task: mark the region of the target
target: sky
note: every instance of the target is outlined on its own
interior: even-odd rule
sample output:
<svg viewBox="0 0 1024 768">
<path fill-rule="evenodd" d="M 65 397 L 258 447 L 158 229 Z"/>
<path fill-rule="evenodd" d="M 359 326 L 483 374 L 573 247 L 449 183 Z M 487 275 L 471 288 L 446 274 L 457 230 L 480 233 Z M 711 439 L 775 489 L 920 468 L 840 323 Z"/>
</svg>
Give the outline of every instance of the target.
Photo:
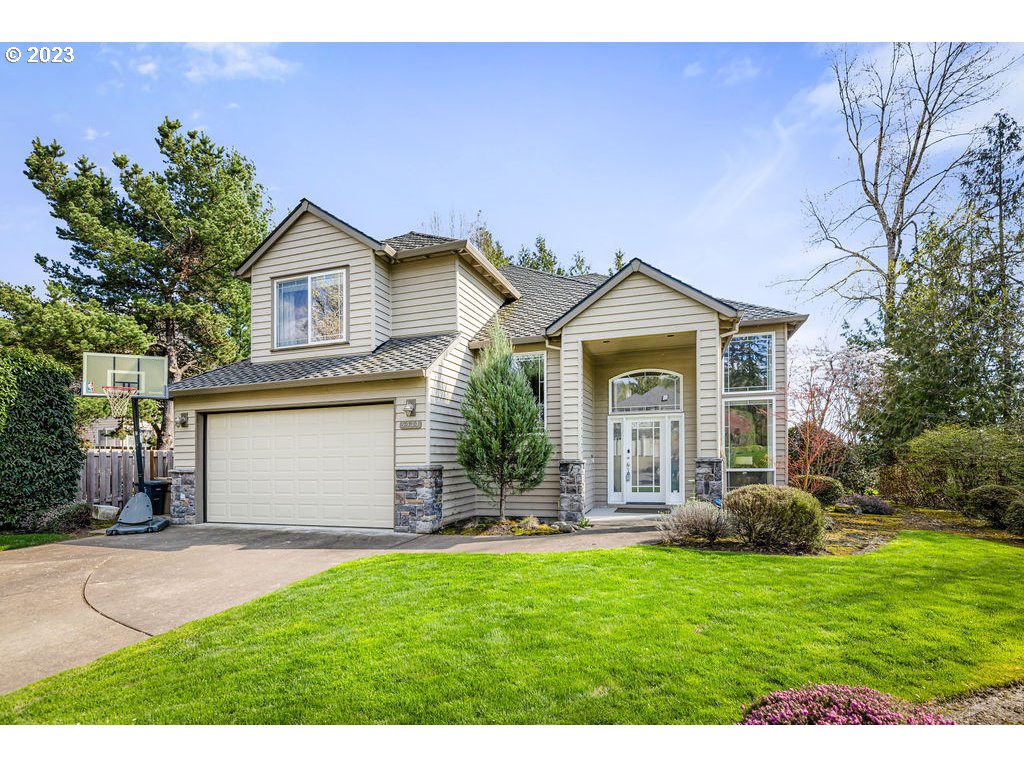
<svg viewBox="0 0 1024 768">
<path fill-rule="evenodd" d="M 811 314 L 798 341 L 836 340 L 843 320 L 861 318 L 828 299 L 813 299 L 783 281 L 801 277 L 828 252 L 813 245 L 802 201 L 822 194 L 850 176 L 851 169 L 824 44 L 84 44 L 75 46 L 74 61 L 67 64 L 9 64 L 0 67 L 0 280 L 41 286 L 45 279 L 33 255 L 64 258 L 69 246 L 57 239 L 46 202 L 22 174 L 33 137 L 60 141 L 71 160 L 83 154 L 112 173 L 111 154 L 124 153 L 147 168 L 157 168 L 156 128 L 166 114 L 207 133 L 218 143 L 235 147 L 253 161 L 281 219 L 304 196 L 377 239 L 428 226 L 433 214 L 472 218 L 478 210 L 509 253 L 541 234 L 565 262 L 581 250 L 595 271 L 608 271 L 616 248 L 661 268 L 707 293 Z M 1014 77 L 985 114 L 1003 108 L 1024 117 L 1024 78 Z"/>
</svg>

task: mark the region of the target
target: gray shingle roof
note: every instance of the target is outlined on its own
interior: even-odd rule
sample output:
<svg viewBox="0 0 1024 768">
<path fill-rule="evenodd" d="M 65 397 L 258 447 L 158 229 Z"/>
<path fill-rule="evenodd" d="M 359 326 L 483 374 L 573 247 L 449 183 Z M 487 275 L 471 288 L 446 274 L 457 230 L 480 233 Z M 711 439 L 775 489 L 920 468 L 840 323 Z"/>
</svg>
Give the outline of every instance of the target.
<svg viewBox="0 0 1024 768">
<path fill-rule="evenodd" d="M 565 277 L 513 265 L 508 265 L 499 270 L 520 292 L 521 298 L 499 308 L 498 318 L 503 330 L 514 338 L 542 336 L 551 323 L 588 295 L 608 278 L 600 275 L 585 275 L 574 277 Z M 488 338 L 489 328 L 485 327 L 475 336 L 474 341 L 484 341 Z"/>
<path fill-rule="evenodd" d="M 410 250 L 422 247 L 437 245 L 449 242 L 457 242 L 457 239 L 438 235 L 410 231 L 410 232 L 385 239 L 381 241 L 398 251 Z"/>
<path fill-rule="evenodd" d="M 570 277 L 560 276 L 510 264 L 499 271 L 521 292 L 522 298 L 503 306 L 499 311 L 498 318 L 504 330 L 514 338 L 543 336 L 549 326 L 610 278 L 604 275 L 594 273 Z M 717 300 L 737 309 L 743 321 L 780 319 L 800 316 L 796 312 L 757 305 L 739 301 L 718 298 Z M 490 329 L 485 327 L 474 337 L 474 342 L 486 341 Z"/>
<path fill-rule="evenodd" d="M 390 339 L 369 353 L 339 357 L 301 359 L 290 361 L 255 364 L 247 360 L 219 368 L 184 380 L 168 387 L 173 394 L 213 388 L 300 381 L 315 383 L 321 379 L 355 375 L 366 375 L 408 372 L 427 368 L 439 358 L 456 338 L 455 333 L 419 337 Z"/>
</svg>

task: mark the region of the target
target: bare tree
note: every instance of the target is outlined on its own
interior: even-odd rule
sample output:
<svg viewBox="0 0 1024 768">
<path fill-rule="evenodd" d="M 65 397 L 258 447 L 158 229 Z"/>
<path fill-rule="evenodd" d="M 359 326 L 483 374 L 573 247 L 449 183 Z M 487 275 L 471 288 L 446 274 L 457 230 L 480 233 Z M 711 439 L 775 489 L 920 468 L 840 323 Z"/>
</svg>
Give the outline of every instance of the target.
<svg viewBox="0 0 1024 768">
<path fill-rule="evenodd" d="M 936 43 L 925 45 L 895 43 L 885 57 L 853 56 L 846 47 L 834 53 L 832 63 L 847 140 L 852 151 L 855 176 L 817 199 L 806 199 L 805 209 L 815 231 L 814 243 L 830 245 L 838 252 L 797 282 L 818 296 L 832 294 L 852 304 L 876 303 L 881 315 L 884 334 L 898 304 L 901 280 L 916 224 L 934 211 L 944 183 L 966 160 L 972 126 L 965 126 L 966 111 L 995 95 L 999 76 L 1017 61 L 1002 62 L 994 46 L 964 43 Z"/>
</svg>

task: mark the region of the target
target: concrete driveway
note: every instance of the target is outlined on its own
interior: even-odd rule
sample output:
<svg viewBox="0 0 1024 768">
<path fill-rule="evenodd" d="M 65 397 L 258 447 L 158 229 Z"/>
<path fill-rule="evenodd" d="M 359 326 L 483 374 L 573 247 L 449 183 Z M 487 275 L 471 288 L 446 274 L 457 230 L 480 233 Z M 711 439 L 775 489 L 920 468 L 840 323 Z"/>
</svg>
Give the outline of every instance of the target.
<svg viewBox="0 0 1024 768">
<path fill-rule="evenodd" d="M 344 562 L 386 552 L 552 552 L 625 546 L 656 541 L 653 523 L 641 522 L 634 524 L 606 524 L 570 535 L 517 538 L 420 535 L 358 530 L 206 525 L 170 528 L 157 534 L 114 537 L 98 536 L 0 553 L 0 684 L 2 694 L 190 621 L 212 615 Z"/>
</svg>

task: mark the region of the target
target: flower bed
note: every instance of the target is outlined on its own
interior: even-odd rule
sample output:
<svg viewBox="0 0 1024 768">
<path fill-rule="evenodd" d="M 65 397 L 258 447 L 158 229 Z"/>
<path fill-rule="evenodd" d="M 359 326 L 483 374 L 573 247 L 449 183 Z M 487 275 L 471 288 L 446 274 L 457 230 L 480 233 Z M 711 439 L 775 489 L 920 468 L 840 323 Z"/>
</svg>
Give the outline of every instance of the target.
<svg viewBox="0 0 1024 768">
<path fill-rule="evenodd" d="M 752 725 L 890 725 L 905 724 L 932 725 L 955 724 L 952 720 L 930 710 L 869 688 L 837 685 L 810 685 L 799 688 L 769 693 L 747 710 L 742 723 Z"/>
</svg>

